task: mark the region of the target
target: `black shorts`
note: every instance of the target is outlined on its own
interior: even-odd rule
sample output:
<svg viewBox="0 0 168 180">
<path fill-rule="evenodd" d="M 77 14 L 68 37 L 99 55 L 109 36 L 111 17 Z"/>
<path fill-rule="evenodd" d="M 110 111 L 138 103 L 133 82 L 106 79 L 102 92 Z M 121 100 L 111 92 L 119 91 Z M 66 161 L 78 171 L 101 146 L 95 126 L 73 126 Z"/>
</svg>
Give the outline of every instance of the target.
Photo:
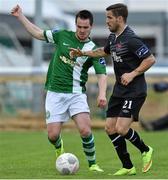
<svg viewBox="0 0 168 180">
<path fill-rule="evenodd" d="M 139 112 L 144 102 L 145 102 L 146 96 L 142 97 L 134 98 L 123 98 L 115 97 L 111 96 L 111 97 L 108 104 L 108 108 L 106 113 L 106 117 L 124 117 L 129 118 L 133 117 L 133 121 L 138 121 L 139 116 Z"/>
</svg>

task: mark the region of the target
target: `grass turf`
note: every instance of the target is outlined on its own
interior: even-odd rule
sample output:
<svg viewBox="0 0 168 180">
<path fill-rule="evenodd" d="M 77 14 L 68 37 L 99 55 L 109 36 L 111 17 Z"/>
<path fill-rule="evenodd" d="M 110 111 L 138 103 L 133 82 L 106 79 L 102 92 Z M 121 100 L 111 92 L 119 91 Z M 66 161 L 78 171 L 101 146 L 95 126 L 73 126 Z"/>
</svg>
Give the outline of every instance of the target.
<svg viewBox="0 0 168 180">
<path fill-rule="evenodd" d="M 118 177 L 111 175 L 107 175 L 110 173 L 112 174 L 119 169 L 121 165 L 119 161 L 112 145 L 110 141 L 103 130 L 98 130 L 93 132 L 95 137 L 96 148 L 97 152 L 97 161 L 100 166 L 104 169 L 105 173 L 97 173 L 89 172 L 86 159 L 82 150 L 81 140 L 77 131 L 75 130 L 68 131 L 64 129 L 64 131 L 62 135 L 64 140 L 65 151 L 73 153 L 79 158 L 80 164 L 80 170 L 74 175 L 63 176 L 58 173 L 55 168 L 55 154 L 53 146 L 48 143 L 46 132 L 41 131 L 37 132 L 0 132 L 0 178 L 3 179 L 9 178 L 16 179 L 115 179 L 119 178 L 132 179 L 155 179 L 168 178 L 168 158 L 167 154 L 168 150 L 167 141 L 168 135 L 167 131 L 161 132 L 140 132 L 141 136 L 145 141 L 148 144 L 154 148 L 154 152 L 153 163 L 152 169 L 147 173 L 143 174 L 141 171 L 141 157 L 140 153 L 132 144 L 128 143 L 128 148 L 131 155 L 131 158 L 137 170 L 137 175 L 133 176 L 126 176 Z"/>
</svg>

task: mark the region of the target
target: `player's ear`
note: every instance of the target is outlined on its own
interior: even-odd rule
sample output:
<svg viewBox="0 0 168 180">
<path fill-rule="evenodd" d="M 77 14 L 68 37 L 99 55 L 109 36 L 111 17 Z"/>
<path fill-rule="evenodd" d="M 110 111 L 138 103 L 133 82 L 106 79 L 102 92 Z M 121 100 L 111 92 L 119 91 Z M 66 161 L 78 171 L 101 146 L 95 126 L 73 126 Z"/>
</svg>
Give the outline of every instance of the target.
<svg viewBox="0 0 168 180">
<path fill-rule="evenodd" d="M 117 18 L 119 22 L 123 22 L 124 21 L 122 16 L 118 16 Z"/>
</svg>

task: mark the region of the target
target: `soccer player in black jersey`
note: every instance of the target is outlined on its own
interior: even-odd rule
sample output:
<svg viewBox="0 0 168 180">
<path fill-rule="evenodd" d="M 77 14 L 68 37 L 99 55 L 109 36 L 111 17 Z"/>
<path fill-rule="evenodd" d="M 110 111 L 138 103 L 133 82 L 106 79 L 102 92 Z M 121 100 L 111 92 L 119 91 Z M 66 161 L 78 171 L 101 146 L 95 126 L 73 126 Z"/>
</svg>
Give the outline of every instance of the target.
<svg viewBox="0 0 168 180">
<path fill-rule="evenodd" d="M 113 61 L 114 69 L 116 80 L 113 91 L 112 95 L 109 101 L 107 113 L 106 128 L 105 126 L 106 131 L 114 146 L 119 158 L 122 163 L 122 168 L 113 175 L 132 175 L 136 174 L 136 170 L 131 161 L 130 156 L 127 150 L 126 140 L 130 141 L 133 145 L 139 149 L 142 155 L 142 159 L 143 163 L 142 172 L 147 172 L 151 168 L 152 164 L 152 155 L 153 151 L 152 147 L 146 145 L 140 137 L 136 131 L 131 128 L 131 123 L 134 121 L 138 121 L 139 112 L 146 98 L 146 93 L 147 89 L 144 74 L 155 62 L 155 58 L 151 53 L 149 49 L 143 42 L 126 23 L 128 14 L 128 10 L 125 4 L 118 3 L 110 6 L 106 8 L 106 22 L 108 26 L 111 33 L 108 38 L 106 45 L 102 48 L 97 49 L 93 51 L 82 51 L 79 49 L 75 49 L 71 48 L 70 55 L 71 53 L 71 57 L 76 56 L 89 56 L 94 57 L 111 55 Z"/>
</svg>

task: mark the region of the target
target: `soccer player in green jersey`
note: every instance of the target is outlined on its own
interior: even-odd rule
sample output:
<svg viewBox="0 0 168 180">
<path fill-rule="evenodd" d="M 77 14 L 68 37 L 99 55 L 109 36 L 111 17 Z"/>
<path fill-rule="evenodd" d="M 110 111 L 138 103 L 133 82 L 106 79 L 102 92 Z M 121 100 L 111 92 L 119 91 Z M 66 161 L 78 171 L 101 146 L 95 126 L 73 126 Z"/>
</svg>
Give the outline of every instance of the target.
<svg viewBox="0 0 168 180">
<path fill-rule="evenodd" d="M 21 8 L 18 5 L 12 9 L 11 14 L 17 18 L 21 22 L 25 28 L 33 37 L 37 39 L 46 41 L 55 44 L 56 50 L 52 59 L 49 66 L 45 86 L 47 92 L 45 105 L 46 113 L 46 119 L 48 134 L 48 138 L 51 143 L 55 146 L 56 152 L 56 157 L 57 157 L 64 152 L 63 141 L 61 137 L 61 128 L 64 122 L 68 121 L 70 117 L 74 120 L 76 125 L 78 129 L 82 140 L 83 150 L 85 154 L 88 161 L 90 171 L 103 172 L 103 170 L 97 165 L 96 160 L 95 148 L 94 141 L 94 137 L 91 130 L 90 110 L 89 109 L 85 92 L 86 90 L 85 84 L 88 79 L 88 69 L 93 66 L 98 77 L 99 94 L 97 100 L 98 107 L 103 108 L 106 106 L 106 73 L 105 58 L 94 58 L 86 57 L 70 58 L 70 47 L 83 49 L 85 51 L 92 50 L 96 48 L 95 43 L 91 40 L 89 36 L 92 28 L 93 21 L 93 17 L 92 13 L 86 10 L 83 10 L 77 13 L 75 21 L 76 25 L 76 32 L 69 31 L 65 30 L 43 30 L 30 22 L 24 15 Z"/>
</svg>

